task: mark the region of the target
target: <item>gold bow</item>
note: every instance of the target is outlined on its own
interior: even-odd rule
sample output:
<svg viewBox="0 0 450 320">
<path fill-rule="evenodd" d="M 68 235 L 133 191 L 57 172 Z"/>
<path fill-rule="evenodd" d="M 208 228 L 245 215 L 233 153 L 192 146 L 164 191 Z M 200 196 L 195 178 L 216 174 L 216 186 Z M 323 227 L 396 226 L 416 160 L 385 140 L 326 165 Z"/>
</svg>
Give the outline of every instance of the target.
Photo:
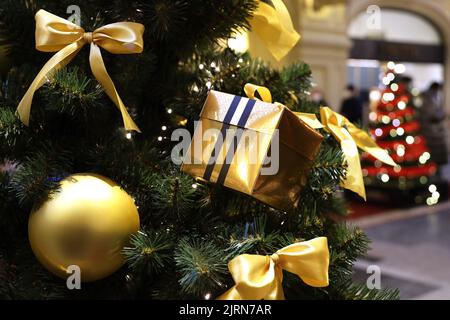
<svg viewBox="0 0 450 320">
<path fill-rule="evenodd" d="M 299 118 L 315 129 L 324 128 L 328 130 L 340 143 L 348 166 L 346 178 L 343 182 L 343 187 L 356 193 L 366 200 L 366 195 L 358 149 L 358 147 L 370 154 L 379 160 L 389 165 L 393 166 L 397 165 L 385 150 L 379 147 L 371 137 L 365 131 L 358 128 L 346 118 L 328 107 L 320 107 L 321 122 L 308 123 L 306 117 L 310 119 L 316 115 L 301 113 L 296 113 Z"/>
<path fill-rule="evenodd" d="M 289 12 L 284 4 L 282 0 L 260 0 L 257 8 L 250 22 L 251 27 L 274 57 L 278 61 L 285 57 L 292 48 L 296 45 L 300 38 L 300 35 L 295 31 Z"/>
<path fill-rule="evenodd" d="M 308 241 L 296 243 L 288 246 L 278 251 L 271 256 L 250 255 L 246 254 L 238 256 L 229 262 L 228 267 L 235 283 L 235 285 L 217 299 L 222 300 L 281 300 L 285 299 L 282 285 L 283 275 L 283 270 L 288 271 L 297 275 L 307 284 L 314 287 L 326 287 L 329 283 L 328 277 L 329 255 L 327 241 L 327 237 L 320 237 Z"/>
<path fill-rule="evenodd" d="M 364 131 L 360 129 L 353 124 L 345 117 L 335 112 L 328 107 L 321 107 L 320 110 L 321 121 L 320 122 L 314 114 L 294 112 L 301 120 L 314 129 L 326 128 L 340 143 L 348 166 L 346 177 L 342 184 L 344 188 L 354 191 L 366 201 L 366 195 L 358 149 L 358 147 L 370 154 L 379 160 L 389 165 L 393 166 L 397 165 L 385 150 L 379 147 L 371 137 Z M 257 92 L 263 101 L 272 103 L 272 99 L 271 94 L 268 88 L 259 86 L 252 84 L 246 84 L 244 90 L 248 97 L 252 99 L 259 99 L 256 95 Z"/>
<path fill-rule="evenodd" d="M 118 54 L 142 53 L 143 49 L 143 38 L 144 26 L 138 23 L 128 22 L 121 22 L 109 24 L 87 33 L 83 28 L 64 19 L 40 9 L 36 14 L 36 28 L 35 37 L 37 50 L 45 52 L 53 52 L 58 51 L 44 66 L 38 74 L 21 100 L 17 109 L 21 121 L 28 126 L 33 95 L 45 82 L 49 74 L 54 72 L 70 62 L 85 44 L 90 44 L 90 55 L 89 59 L 92 72 L 107 94 L 121 112 L 124 124 L 126 130 L 140 131 L 130 116 L 106 70 L 99 46 L 111 53 Z"/>
</svg>

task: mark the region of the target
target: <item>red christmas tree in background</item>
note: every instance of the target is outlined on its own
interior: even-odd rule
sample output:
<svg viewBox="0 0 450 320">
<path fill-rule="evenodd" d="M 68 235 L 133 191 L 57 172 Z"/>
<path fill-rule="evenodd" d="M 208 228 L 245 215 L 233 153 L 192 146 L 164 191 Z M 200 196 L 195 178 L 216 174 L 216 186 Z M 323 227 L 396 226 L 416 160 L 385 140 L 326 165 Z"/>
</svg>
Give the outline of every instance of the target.
<svg viewBox="0 0 450 320">
<path fill-rule="evenodd" d="M 442 197 L 438 190 L 446 188 L 439 177 L 437 165 L 431 159 L 431 155 L 426 144 L 426 140 L 420 132 L 421 128 L 415 111 L 419 107 L 425 108 L 417 92 L 412 94 L 409 87 L 411 80 L 396 73 L 395 63 L 389 62 L 383 82 L 387 87 L 380 92 L 378 101 L 374 101 L 369 117 L 370 121 L 370 132 L 377 142 L 379 146 L 387 150 L 398 166 L 392 167 L 385 165 L 369 155 L 363 155 L 363 172 L 368 193 L 368 199 L 388 201 L 392 204 L 406 205 L 427 203 L 434 206 Z"/>
</svg>

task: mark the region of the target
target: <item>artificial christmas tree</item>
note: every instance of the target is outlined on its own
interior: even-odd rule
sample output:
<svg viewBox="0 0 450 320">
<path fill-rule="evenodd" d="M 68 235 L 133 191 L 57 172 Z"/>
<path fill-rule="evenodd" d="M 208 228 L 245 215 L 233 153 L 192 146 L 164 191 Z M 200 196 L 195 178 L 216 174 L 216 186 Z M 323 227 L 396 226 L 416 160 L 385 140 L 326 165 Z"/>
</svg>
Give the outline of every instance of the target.
<svg viewBox="0 0 450 320">
<path fill-rule="evenodd" d="M 18 114 L 28 126 L 21 122 L 16 109 L 33 80 L 51 56 L 34 49 L 35 15 L 41 8 L 66 20 L 67 7 L 75 1 L 0 0 L 0 39 L 8 39 L 13 67 L 2 81 L 2 93 L 0 103 L 0 152 L 2 165 L 0 175 L 0 297 L 42 299 L 54 298 L 199 299 L 220 297 L 244 277 L 227 271 L 228 262 L 242 260 L 244 255 L 271 256 L 267 262 L 277 273 L 275 298 L 302 299 L 381 299 L 398 297 L 397 291 L 368 289 L 365 285 L 352 284 L 352 263 L 367 251 L 368 240 L 362 231 L 337 222 L 332 218 L 333 214 L 346 215 L 346 208 L 338 194 L 339 185 L 347 173 L 340 145 L 326 130 L 318 130 L 324 141 L 313 159 L 299 198 L 301 204 L 282 210 L 274 209 L 251 197 L 215 184 L 195 180 L 180 170 L 179 154 L 173 151 L 178 142 L 170 138 L 177 128 L 191 133 L 209 89 L 241 96 L 244 83 L 251 82 L 270 87 L 275 101 L 281 101 L 292 110 L 319 114 L 318 106 L 308 101 L 308 90 L 311 86 L 310 71 L 306 64 L 297 63 L 278 72 L 244 54 L 237 54 L 221 45 L 230 35 L 248 26 L 259 1 L 249 0 L 218 1 L 214 0 L 79 1 L 81 29 L 75 28 L 78 41 L 94 44 L 101 40 L 90 32 L 124 20 L 144 25 L 142 53 L 121 56 L 111 52 L 102 52 L 104 63 L 120 97 L 114 95 L 102 79 L 97 83 L 86 57 L 87 49 L 82 47 L 69 66 L 47 74 L 35 83 L 33 102 L 26 94 L 30 107 L 30 121 L 25 121 L 21 107 Z M 132 235 L 122 251 L 126 265 L 109 277 L 82 285 L 80 290 L 69 290 L 64 281 L 45 270 L 34 256 L 29 244 L 27 225 L 29 215 L 59 196 L 61 181 L 79 171 L 103 176 L 114 181 L 132 197 L 139 214 L 141 230 Z M 303 256 L 310 240 L 321 243 L 307 251 L 315 262 L 294 275 L 288 257 L 290 248 L 296 249 L 299 256 Z M 128 112 L 136 127 L 125 124 L 113 104 Z M 292 178 L 305 177 L 303 172 L 291 171 Z M 142 133 L 126 131 L 138 127 Z M 127 36 L 120 32 L 110 37 Z"/>
<path fill-rule="evenodd" d="M 369 155 L 364 155 L 364 168 L 365 182 L 369 195 L 369 199 L 404 206 L 423 204 L 433 205 L 446 196 L 447 185 L 439 177 L 437 165 L 433 162 L 424 137 L 421 133 L 421 127 L 416 115 L 418 108 L 426 108 L 418 94 L 412 95 L 411 90 L 411 79 L 398 74 L 396 70 L 404 71 L 400 64 L 396 67 L 395 63 L 391 62 L 386 65 L 387 70 L 383 79 L 386 88 L 380 91 L 379 98 L 374 100 L 370 116 L 370 131 L 379 145 L 389 151 L 392 157 L 398 166 L 389 168 Z"/>
</svg>

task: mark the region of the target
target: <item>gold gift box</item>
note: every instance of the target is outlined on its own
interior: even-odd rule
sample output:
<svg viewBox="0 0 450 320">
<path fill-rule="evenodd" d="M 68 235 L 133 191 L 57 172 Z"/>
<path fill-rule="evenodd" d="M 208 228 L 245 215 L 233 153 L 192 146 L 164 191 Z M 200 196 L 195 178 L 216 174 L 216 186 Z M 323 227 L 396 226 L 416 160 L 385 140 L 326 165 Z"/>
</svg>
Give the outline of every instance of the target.
<svg viewBox="0 0 450 320">
<path fill-rule="evenodd" d="M 195 130 L 190 146 L 183 159 L 182 170 L 192 176 L 205 181 L 216 183 L 249 195 L 277 209 L 289 209 L 298 205 L 300 192 L 305 183 L 312 164 L 323 137 L 313 129 L 300 120 L 296 115 L 283 105 L 268 103 L 211 90 L 208 95 Z"/>
</svg>

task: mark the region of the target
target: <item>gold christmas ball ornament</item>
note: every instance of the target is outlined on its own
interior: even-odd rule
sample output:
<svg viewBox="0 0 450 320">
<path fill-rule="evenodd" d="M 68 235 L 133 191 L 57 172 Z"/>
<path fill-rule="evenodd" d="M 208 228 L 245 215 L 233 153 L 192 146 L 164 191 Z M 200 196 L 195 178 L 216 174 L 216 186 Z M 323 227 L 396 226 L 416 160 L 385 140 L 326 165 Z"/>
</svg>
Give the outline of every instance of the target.
<svg viewBox="0 0 450 320">
<path fill-rule="evenodd" d="M 127 243 L 130 235 L 138 231 L 140 225 L 138 212 L 133 200 L 128 194 L 112 181 L 102 176 L 90 174 L 75 174 L 61 181 L 60 190 L 54 194 L 41 206 L 32 212 L 29 219 L 28 231 L 31 247 L 38 260 L 51 272 L 63 278 L 67 278 L 73 272 L 66 272 L 67 268 L 74 265 L 79 266 L 81 273 L 81 281 L 85 282 L 98 280 L 110 275 L 119 269 L 124 263 L 122 249 Z"/>
</svg>

